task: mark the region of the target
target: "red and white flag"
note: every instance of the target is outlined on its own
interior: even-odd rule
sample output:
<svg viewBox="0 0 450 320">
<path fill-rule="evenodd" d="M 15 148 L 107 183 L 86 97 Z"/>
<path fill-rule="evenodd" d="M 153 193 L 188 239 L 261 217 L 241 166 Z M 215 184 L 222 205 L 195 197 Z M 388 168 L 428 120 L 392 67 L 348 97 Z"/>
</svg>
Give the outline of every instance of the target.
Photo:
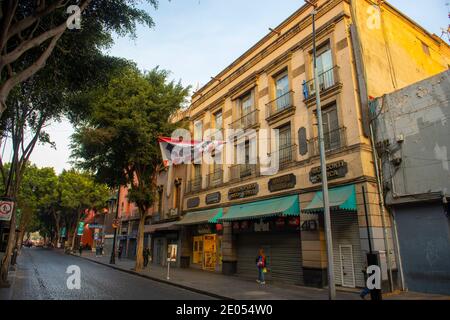
<svg viewBox="0 0 450 320">
<path fill-rule="evenodd" d="M 221 141 L 214 140 L 210 141 L 194 141 L 196 140 L 185 141 L 182 139 L 175 139 L 167 137 L 160 137 L 159 140 L 164 166 L 179 165 L 179 164 L 197 162 L 196 160 L 200 161 L 204 153 L 208 153 L 213 154 L 221 151 L 224 143 Z"/>
</svg>

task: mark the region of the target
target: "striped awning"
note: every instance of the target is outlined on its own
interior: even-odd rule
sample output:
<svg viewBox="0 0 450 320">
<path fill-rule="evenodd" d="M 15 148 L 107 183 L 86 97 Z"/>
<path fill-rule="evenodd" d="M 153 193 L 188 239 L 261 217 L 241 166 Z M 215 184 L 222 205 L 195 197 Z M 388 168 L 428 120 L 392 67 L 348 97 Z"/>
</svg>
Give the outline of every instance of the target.
<svg viewBox="0 0 450 320">
<path fill-rule="evenodd" d="M 279 216 L 299 216 L 300 212 L 299 199 L 298 195 L 284 197 L 266 200 L 250 203 L 232 206 L 224 218 L 218 220 L 226 222 L 244 220 L 254 220 L 264 218 Z"/>
<path fill-rule="evenodd" d="M 356 189 L 355 185 L 350 185 L 329 189 L 329 196 L 330 210 L 355 211 L 357 211 L 356 196 Z M 311 203 L 301 212 L 308 213 L 320 213 L 324 211 L 323 195 L 323 191 L 317 191 Z"/>
<path fill-rule="evenodd" d="M 191 212 L 185 215 L 182 220 L 177 223 L 177 225 L 191 225 L 211 223 L 217 223 L 219 218 L 222 218 L 223 214 L 223 208 L 219 208 L 217 209 L 205 210 L 201 211 Z"/>
</svg>

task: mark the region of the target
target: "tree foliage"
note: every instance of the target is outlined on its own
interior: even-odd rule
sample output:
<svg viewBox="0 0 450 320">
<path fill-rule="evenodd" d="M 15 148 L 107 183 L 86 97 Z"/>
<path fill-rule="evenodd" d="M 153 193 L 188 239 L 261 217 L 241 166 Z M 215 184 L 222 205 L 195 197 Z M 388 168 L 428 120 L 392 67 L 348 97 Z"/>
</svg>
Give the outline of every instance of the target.
<svg viewBox="0 0 450 320">
<path fill-rule="evenodd" d="M 152 207 L 155 200 L 155 185 L 157 169 L 161 164 L 161 156 L 158 141 L 159 136 L 169 135 L 178 126 L 169 121 L 169 117 L 183 106 L 189 91 L 180 84 L 169 80 L 169 75 L 167 71 L 156 68 L 143 74 L 132 68 L 127 68 L 110 81 L 105 91 L 93 93 L 91 104 L 92 113 L 85 123 L 77 129 L 73 137 L 72 150 L 76 165 L 95 174 L 98 179 L 112 186 L 125 185 L 130 186 L 128 196 L 129 200 L 135 203 L 141 215 L 139 230 L 138 255 L 136 262 L 136 269 L 141 268 L 142 262 L 143 231 L 145 218 L 148 209 Z"/>
<path fill-rule="evenodd" d="M 83 62 L 91 67 L 95 67 L 92 60 L 83 58 L 91 58 L 102 49 L 106 48 L 112 44 L 114 33 L 120 36 L 129 35 L 134 38 L 138 23 L 151 27 L 155 25 L 149 13 L 139 7 L 142 3 L 147 3 L 152 7 L 157 8 L 157 0 L 46 0 L 3 0 L 0 4 L 0 116 L 8 106 L 6 102 L 10 92 L 17 85 L 27 80 L 46 66 L 56 72 L 74 62 L 78 65 Z M 68 30 L 67 23 L 70 13 L 67 8 L 72 5 L 78 5 L 81 13 L 81 29 Z M 89 68 L 83 70 L 89 73 Z M 84 77 L 84 72 L 78 76 Z M 50 68 L 47 64 L 54 64 Z"/>
</svg>

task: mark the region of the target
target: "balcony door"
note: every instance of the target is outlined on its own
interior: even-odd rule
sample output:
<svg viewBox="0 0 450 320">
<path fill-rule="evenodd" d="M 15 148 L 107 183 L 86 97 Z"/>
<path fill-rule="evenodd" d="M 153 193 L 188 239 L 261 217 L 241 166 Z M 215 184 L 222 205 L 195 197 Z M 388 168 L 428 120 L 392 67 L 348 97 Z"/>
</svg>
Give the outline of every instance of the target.
<svg viewBox="0 0 450 320">
<path fill-rule="evenodd" d="M 322 110 L 324 138 L 325 148 L 327 151 L 339 148 L 341 145 L 341 139 L 337 111 L 337 107 L 335 104 Z"/>
<path fill-rule="evenodd" d="M 334 81 L 333 64 L 332 54 L 330 46 L 328 44 L 318 49 L 317 54 L 317 63 L 319 78 L 319 85 L 321 90 L 324 90 L 334 85 Z"/>
<path fill-rule="evenodd" d="M 278 151 L 279 157 L 279 163 L 281 167 L 286 164 L 292 161 L 291 135 L 291 128 L 290 123 L 279 128 L 279 153 Z"/>
<path fill-rule="evenodd" d="M 289 85 L 289 80 L 287 72 L 286 72 L 275 78 L 276 96 L 276 105 L 277 111 L 280 110 L 284 109 L 290 106 Z"/>
</svg>

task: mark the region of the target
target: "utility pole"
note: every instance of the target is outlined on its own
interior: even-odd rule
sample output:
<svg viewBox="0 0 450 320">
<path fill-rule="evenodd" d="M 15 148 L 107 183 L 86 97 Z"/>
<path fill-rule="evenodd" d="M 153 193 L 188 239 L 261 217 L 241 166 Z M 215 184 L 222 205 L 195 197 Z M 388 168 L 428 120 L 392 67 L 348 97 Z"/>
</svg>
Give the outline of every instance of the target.
<svg viewBox="0 0 450 320">
<path fill-rule="evenodd" d="M 114 232 L 113 245 L 109 264 L 115 264 L 115 257 L 116 247 L 117 235 L 118 225 L 115 229 L 114 227 Z M 120 187 L 119 185 L 117 194 L 116 207 L 115 218 L 113 222 L 117 222 L 119 210 L 120 196 Z"/>
<path fill-rule="evenodd" d="M 317 4 L 313 3 L 309 0 L 304 1 L 313 7 L 312 15 L 312 25 L 313 51 L 314 73 L 314 83 L 316 99 L 316 111 L 318 123 L 319 146 L 320 152 L 321 171 L 322 179 L 323 205 L 324 209 L 325 232 L 327 249 L 328 271 L 329 300 L 336 300 L 336 293 L 334 275 L 333 245 L 332 241 L 331 222 L 328 187 L 327 171 L 323 126 L 320 93 L 319 76 L 318 72 L 317 59 L 316 36 L 315 18 L 317 13 Z"/>
</svg>

